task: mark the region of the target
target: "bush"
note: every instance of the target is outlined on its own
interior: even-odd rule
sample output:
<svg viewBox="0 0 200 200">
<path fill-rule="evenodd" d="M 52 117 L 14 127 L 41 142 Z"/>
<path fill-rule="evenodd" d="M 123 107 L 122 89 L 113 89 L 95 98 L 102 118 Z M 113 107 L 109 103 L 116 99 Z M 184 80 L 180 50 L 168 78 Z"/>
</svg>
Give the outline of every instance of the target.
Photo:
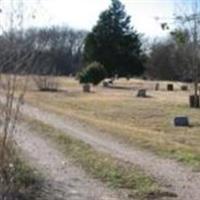
<svg viewBox="0 0 200 200">
<path fill-rule="evenodd" d="M 39 91 L 45 91 L 43 92 L 48 91 L 52 92 L 54 91 L 58 91 L 58 86 L 59 88 L 58 82 L 56 77 L 52 76 L 34 76 L 34 78 L 33 78 L 37 88 L 38 88 Z"/>
<path fill-rule="evenodd" d="M 80 82 L 81 83 L 85 83 L 83 84 L 90 83 L 94 85 L 98 85 L 106 76 L 106 71 L 103 65 L 97 62 L 93 62 L 84 69 L 79 73 L 78 78 Z"/>
</svg>

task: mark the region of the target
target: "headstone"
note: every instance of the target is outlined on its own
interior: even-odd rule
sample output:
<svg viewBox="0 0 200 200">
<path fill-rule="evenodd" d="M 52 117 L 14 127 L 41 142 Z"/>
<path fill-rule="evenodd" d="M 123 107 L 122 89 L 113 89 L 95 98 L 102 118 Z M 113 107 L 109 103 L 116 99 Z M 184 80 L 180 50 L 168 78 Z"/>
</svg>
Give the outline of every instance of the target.
<svg viewBox="0 0 200 200">
<path fill-rule="evenodd" d="M 190 95 L 189 99 L 189 103 L 191 108 L 199 108 L 200 106 L 200 96 L 198 95 L 199 96 L 191 95 Z"/>
<path fill-rule="evenodd" d="M 184 116 L 177 116 L 179 117 L 175 117 L 174 120 L 174 126 L 177 126 L 175 127 L 180 126 L 189 126 L 189 121 L 188 117 Z"/>
<path fill-rule="evenodd" d="M 110 84 L 106 81 L 103 82 L 103 87 L 108 87 L 109 85 Z"/>
<path fill-rule="evenodd" d="M 109 84 L 113 84 L 113 80 L 111 79 L 109 80 L 108 81 Z"/>
<path fill-rule="evenodd" d="M 160 86 L 159 83 L 156 83 L 155 88 L 156 91 L 158 91 Z"/>
<path fill-rule="evenodd" d="M 167 87 L 168 92 L 169 91 L 173 91 L 174 89 L 173 84 L 168 84 Z"/>
<path fill-rule="evenodd" d="M 146 93 L 146 89 L 140 89 L 139 91 L 138 89 L 137 97 L 147 97 Z"/>
<path fill-rule="evenodd" d="M 186 85 L 182 85 L 181 88 L 182 91 L 187 91 L 188 90 L 188 86 Z"/>
<path fill-rule="evenodd" d="M 90 84 L 84 84 L 83 87 L 83 92 L 85 92 L 89 93 L 90 91 Z"/>
</svg>

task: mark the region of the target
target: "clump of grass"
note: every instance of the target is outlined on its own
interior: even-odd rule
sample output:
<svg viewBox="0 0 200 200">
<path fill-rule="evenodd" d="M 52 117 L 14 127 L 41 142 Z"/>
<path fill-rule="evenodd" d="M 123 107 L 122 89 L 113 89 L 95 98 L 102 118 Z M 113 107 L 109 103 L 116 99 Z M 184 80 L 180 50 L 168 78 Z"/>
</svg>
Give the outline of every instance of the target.
<svg viewBox="0 0 200 200">
<path fill-rule="evenodd" d="M 184 165 L 192 166 L 193 169 L 199 171 L 200 167 L 200 155 L 197 153 L 192 152 L 189 150 L 178 149 L 172 148 L 173 149 L 164 150 L 166 151 L 162 150 L 156 152 L 157 154 L 165 157 L 175 159 L 179 162 L 186 164 Z"/>
<path fill-rule="evenodd" d="M 42 183 L 42 178 L 40 178 L 35 174 L 33 169 L 23 160 L 18 156 L 18 151 L 14 148 L 13 143 L 9 142 L 7 146 L 4 150 L 3 156 L 0 156 L 0 164 L 1 162 L 0 169 L 0 199 L 5 200 L 9 199 L 10 200 L 28 200 L 35 199 L 37 195 L 38 197 L 39 195 L 40 189 L 39 189 Z"/>
<path fill-rule="evenodd" d="M 133 197 L 139 199 L 146 199 L 152 194 L 160 194 L 163 192 L 159 190 L 159 185 L 151 178 L 145 175 L 144 172 L 128 163 L 125 163 L 118 160 L 105 153 L 103 153 L 96 151 L 89 145 L 77 139 L 71 137 L 42 122 L 35 120 L 30 120 L 29 123 L 31 127 L 45 137 L 47 137 L 57 144 L 58 148 L 60 148 L 66 155 L 71 157 L 74 162 L 79 165 L 87 172 L 94 177 L 99 179 L 114 188 L 121 189 L 128 189 L 130 197 Z"/>
<path fill-rule="evenodd" d="M 36 174 L 34 170 L 23 161 L 19 159 L 16 161 L 15 168 L 15 176 L 14 174 L 15 184 L 16 186 L 18 199 L 22 200 L 26 200 L 37 199 L 35 198 L 41 195 L 41 188 L 43 185 L 43 179 L 38 175 L 38 171 Z"/>
</svg>

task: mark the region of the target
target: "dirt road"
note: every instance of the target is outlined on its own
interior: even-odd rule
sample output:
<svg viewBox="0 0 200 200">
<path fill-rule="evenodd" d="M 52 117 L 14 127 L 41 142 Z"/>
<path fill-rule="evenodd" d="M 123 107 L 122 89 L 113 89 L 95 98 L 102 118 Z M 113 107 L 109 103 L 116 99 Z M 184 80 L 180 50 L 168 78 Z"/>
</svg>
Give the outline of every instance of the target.
<svg viewBox="0 0 200 200">
<path fill-rule="evenodd" d="M 86 175 L 82 169 L 76 167 L 71 164 L 70 160 L 66 160 L 66 157 L 59 152 L 50 141 L 42 139 L 39 135 L 31 130 L 26 126 L 21 126 L 17 131 L 15 135 L 15 139 L 29 161 L 31 165 L 35 167 L 38 171 L 42 172 L 47 179 L 47 188 L 43 191 L 45 191 L 48 200 L 122 200 L 120 199 L 127 200 L 125 195 L 107 188 L 106 186 L 96 180 L 90 178 Z"/>
</svg>

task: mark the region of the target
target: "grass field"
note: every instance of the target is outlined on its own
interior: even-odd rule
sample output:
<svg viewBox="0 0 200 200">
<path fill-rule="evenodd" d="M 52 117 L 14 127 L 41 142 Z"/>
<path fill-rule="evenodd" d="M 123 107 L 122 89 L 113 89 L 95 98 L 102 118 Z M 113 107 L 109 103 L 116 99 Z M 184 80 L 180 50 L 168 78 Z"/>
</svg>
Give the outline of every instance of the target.
<svg viewBox="0 0 200 200">
<path fill-rule="evenodd" d="M 39 92 L 33 89 L 27 95 L 27 101 L 42 108 L 64 116 L 68 116 L 72 119 L 77 120 L 105 133 L 121 139 L 130 144 L 138 145 L 138 146 L 155 152 L 163 156 L 169 156 L 183 162 L 191 165 L 200 169 L 200 110 L 196 109 L 190 109 L 188 105 L 188 96 L 193 91 L 181 91 L 180 87 L 183 83 L 174 83 L 175 87 L 175 91 L 169 93 L 165 90 L 167 82 L 160 82 L 161 91 L 153 91 L 156 82 L 139 80 L 133 79 L 129 81 L 122 79 L 115 81 L 115 87 L 124 87 L 124 89 L 111 89 L 99 87 L 93 89 L 93 93 L 82 93 L 81 87 L 78 82 L 70 78 L 61 77 L 59 81 L 61 90 L 58 92 Z M 179 115 L 187 115 L 190 119 L 192 126 L 187 128 L 177 128 L 173 126 L 173 118 Z M 147 88 L 150 98 L 137 98 L 136 93 L 138 88 Z"/>
</svg>

